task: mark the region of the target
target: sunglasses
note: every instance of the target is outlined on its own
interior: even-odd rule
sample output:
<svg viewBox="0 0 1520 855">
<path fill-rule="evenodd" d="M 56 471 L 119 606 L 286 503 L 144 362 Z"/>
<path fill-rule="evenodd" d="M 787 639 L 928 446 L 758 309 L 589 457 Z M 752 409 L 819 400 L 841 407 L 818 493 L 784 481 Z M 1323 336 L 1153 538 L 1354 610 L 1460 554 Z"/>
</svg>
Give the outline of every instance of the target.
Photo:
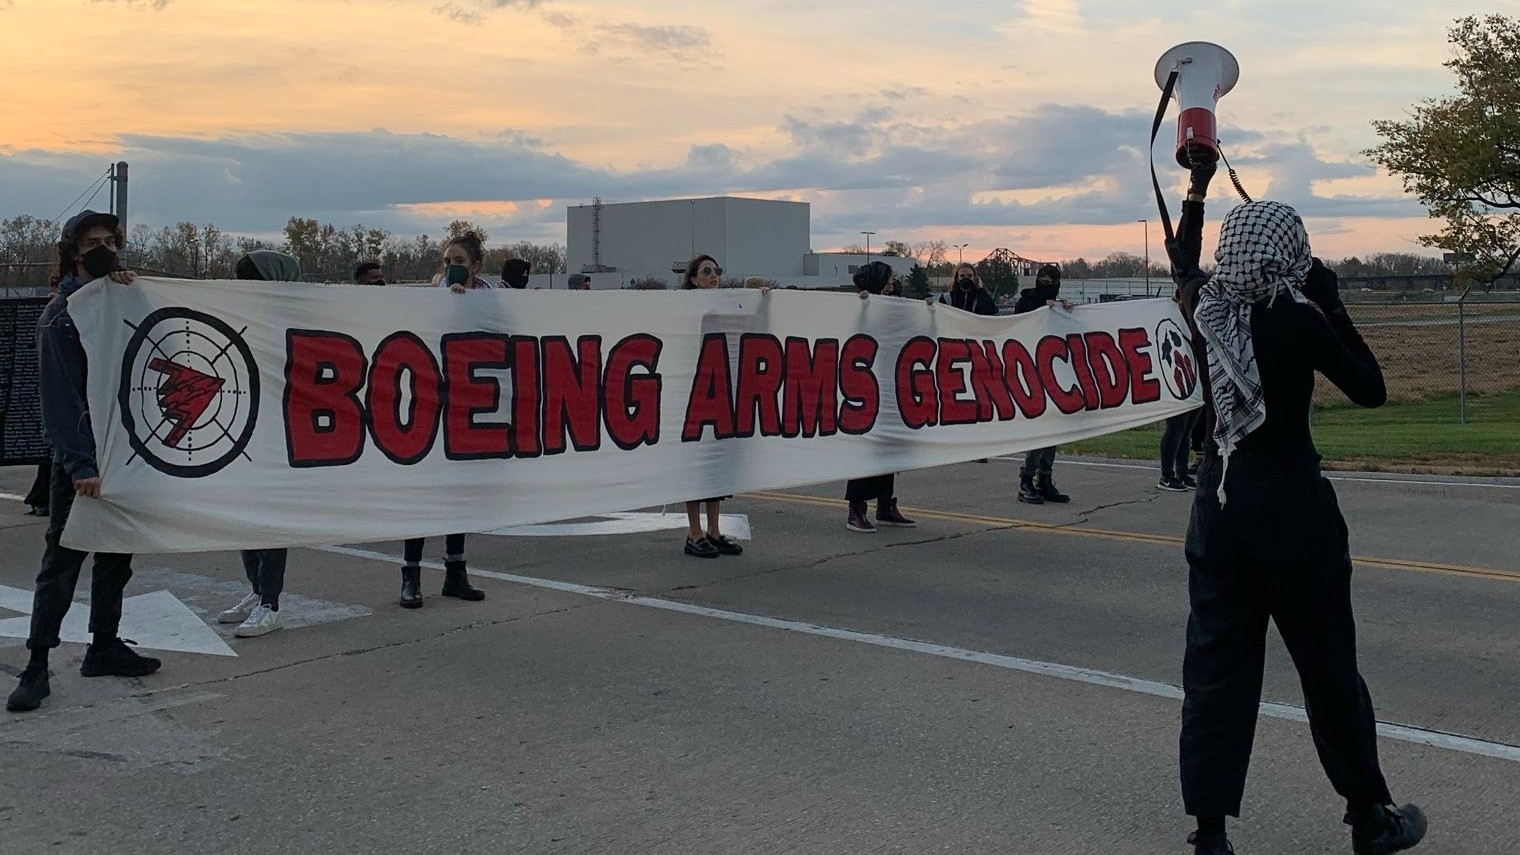
<svg viewBox="0 0 1520 855">
<path fill-rule="evenodd" d="M 722 275 L 724 270 L 720 267 L 708 266 L 704 266 L 698 270 L 698 275 Z"/>
</svg>

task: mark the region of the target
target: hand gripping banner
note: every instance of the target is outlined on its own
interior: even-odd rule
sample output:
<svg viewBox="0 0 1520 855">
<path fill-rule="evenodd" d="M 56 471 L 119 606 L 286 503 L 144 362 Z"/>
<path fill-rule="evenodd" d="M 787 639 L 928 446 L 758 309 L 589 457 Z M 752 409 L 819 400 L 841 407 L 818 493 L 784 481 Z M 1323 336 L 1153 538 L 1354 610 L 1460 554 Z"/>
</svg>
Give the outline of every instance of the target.
<svg viewBox="0 0 1520 855">
<path fill-rule="evenodd" d="M 102 480 L 102 498 L 77 502 L 63 538 L 73 548 L 125 552 L 169 552 L 332 544 L 479 531 L 629 510 L 685 500 L 931 467 L 1066 443 L 1150 423 L 1198 407 L 1201 395 L 1182 316 L 1167 299 L 1127 301 L 990 318 L 903 298 L 789 291 L 577 292 L 477 291 L 249 282 L 190 282 L 141 278 L 128 287 L 97 281 L 71 298 L 70 308 L 89 356 L 88 394 Z"/>
</svg>

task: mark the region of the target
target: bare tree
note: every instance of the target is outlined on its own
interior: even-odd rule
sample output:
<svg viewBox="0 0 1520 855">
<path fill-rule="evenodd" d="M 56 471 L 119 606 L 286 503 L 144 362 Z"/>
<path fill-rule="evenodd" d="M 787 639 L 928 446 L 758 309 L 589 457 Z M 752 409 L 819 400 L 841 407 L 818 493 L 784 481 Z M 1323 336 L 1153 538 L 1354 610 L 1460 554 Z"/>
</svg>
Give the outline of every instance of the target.
<svg viewBox="0 0 1520 855">
<path fill-rule="evenodd" d="M 945 263 L 949 246 L 946 241 L 935 239 L 921 242 L 914 246 L 911 254 L 918 262 L 922 266 L 926 268 L 933 268 Z"/>
</svg>

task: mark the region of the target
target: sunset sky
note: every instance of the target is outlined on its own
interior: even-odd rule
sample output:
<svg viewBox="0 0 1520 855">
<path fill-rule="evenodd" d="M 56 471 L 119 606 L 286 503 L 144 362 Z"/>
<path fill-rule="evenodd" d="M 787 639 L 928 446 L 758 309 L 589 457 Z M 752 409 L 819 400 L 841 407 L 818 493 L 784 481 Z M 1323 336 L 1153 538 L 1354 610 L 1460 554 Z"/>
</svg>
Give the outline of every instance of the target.
<svg viewBox="0 0 1520 855">
<path fill-rule="evenodd" d="M 55 216 L 116 159 L 131 163 L 132 219 L 157 226 L 188 219 L 247 234 L 276 234 L 292 214 L 436 235 L 451 218 L 466 216 L 487 226 L 493 241 L 563 241 L 566 204 L 728 194 L 811 201 L 815 250 L 856 242 L 865 228 L 882 240 L 969 242 L 968 258 L 1000 246 L 1040 260 L 1144 251 L 1142 218 L 1149 218 L 1153 258 L 1162 252 L 1146 164 L 1146 143 L 1159 94 L 1151 70 L 1164 49 L 1190 39 L 1219 42 L 1239 58 L 1242 81 L 1220 104 L 1220 138 L 1251 193 L 1293 204 L 1306 216 L 1317 253 L 1330 258 L 1380 251 L 1421 251 L 1414 238 L 1432 229 L 1420 205 L 1358 153 L 1377 142 L 1371 120 L 1403 117 L 1411 104 L 1452 90 L 1446 29 L 1461 14 L 1520 13 L 1520 1 L 1417 3 L 1404 0 L 1145 2 L 1134 0 L 759 0 L 606 2 L 532 0 L 1 0 L 0 215 Z M 1175 122 L 1167 123 L 1155 159 L 1174 191 L 1183 177 L 1170 158 Z M 1222 215 L 1231 195 L 1222 176 L 1212 194 Z"/>
</svg>

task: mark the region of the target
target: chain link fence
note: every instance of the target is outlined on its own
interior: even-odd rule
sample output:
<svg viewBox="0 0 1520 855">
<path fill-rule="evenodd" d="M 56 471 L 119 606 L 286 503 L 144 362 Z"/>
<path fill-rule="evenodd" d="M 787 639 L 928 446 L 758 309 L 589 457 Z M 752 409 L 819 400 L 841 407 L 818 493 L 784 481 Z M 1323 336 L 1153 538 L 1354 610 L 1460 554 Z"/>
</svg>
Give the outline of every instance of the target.
<svg viewBox="0 0 1520 855">
<path fill-rule="evenodd" d="M 1489 296 L 1439 302 L 1372 302 L 1352 299 L 1357 295 L 1346 294 L 1348 311 L 1380 362 L 1391 402 L 1451 401 L 1453 421 L 1466 421 L 1468 404 L 1479 396 L 1520 395 L 1520 299 Z M 1317 403 L 1330 404 L 1346 401 L 1332 384 L 1321 382 L 1317 387 Z"/>
</svg>

